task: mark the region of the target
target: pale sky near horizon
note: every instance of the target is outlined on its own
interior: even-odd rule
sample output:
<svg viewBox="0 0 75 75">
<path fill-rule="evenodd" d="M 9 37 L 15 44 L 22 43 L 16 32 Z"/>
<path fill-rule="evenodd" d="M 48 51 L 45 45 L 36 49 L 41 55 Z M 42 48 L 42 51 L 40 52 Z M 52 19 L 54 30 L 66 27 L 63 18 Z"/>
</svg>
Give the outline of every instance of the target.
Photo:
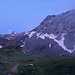
<svg viewBox="0 0 75 75">
<path fill-rule="evenodd" d="M 34 28 L 39 25 L 44 18 L 49 15 L 59 14 L 66 11 L 70 10 L 75 9 L 75 0 L 0 0 L 0 34 L 4 33 L 3 34 L 9 33 L 13 31 L 20 32 L 24 32 L 24 31 L 26 32 Z"/>
</svg>

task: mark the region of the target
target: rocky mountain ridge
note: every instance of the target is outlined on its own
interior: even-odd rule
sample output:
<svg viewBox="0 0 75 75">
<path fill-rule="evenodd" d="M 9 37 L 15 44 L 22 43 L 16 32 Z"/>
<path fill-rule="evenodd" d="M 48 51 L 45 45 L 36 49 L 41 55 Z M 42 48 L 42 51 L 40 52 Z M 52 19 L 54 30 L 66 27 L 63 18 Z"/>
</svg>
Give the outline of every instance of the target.
<svg viewBox="0 0 75 75">
<path fill-rule="evenodd" d="M 34 54 L 38 54 L 49 55 L 53 56 L 58 55 L 75 55 L 75 10 L 70 10 L 70 11 L 57 15 L 50 15 L 45 18 L 41 23 L 39 26 L 32 30 L 26 33 L 25 32 L 21 33 L 14 33 L 16 32 L 6 35 L 0 35 L 1 38 L 0 39 L 1 41 L 4 37 L 4 39 L 10 42 L 11 40 L 13 44 L 14 44 L 14 43 L 18 45 L 22 48 L 23 52 L 28 51 Z M 3 46 L 0 42 L 0 46 L 2 46 L 3 48 Z M 3 44 L 5 42 L 4 40 Z"/>
</svg>

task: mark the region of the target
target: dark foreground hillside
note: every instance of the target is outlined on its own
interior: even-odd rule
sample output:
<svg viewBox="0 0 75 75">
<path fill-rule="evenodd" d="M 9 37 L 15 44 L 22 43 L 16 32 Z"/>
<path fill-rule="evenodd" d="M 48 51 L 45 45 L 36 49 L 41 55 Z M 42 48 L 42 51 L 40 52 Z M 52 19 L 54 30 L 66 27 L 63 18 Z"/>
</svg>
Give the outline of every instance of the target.
<svg viewBox="0 0 75 75">
<path fill-rule="evenodd" d="M 25 53 L 24 54 L 18 46 L 13 47 L 15 46 L 10 46 L 8 47 L 7 47 L 0 49 L 0 75 L 75 75 L 75 57 L 64 56 L 54 57 L 39 55 L 34 55 L 28 52 Z"/>
</svg>

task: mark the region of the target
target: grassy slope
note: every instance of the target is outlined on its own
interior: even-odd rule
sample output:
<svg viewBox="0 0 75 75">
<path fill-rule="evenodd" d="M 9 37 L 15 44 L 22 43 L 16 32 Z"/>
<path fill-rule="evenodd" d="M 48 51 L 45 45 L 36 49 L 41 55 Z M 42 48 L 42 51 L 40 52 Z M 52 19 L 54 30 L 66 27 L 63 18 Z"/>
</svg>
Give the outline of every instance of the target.
<svg viewBox="0 0 75 75">
<path fill-rule="evenodd" d="M 25 54 L 20 51 L 17 50 L 19 49 L 12 47 L 5 47 L 7 48 L 0 49 L 0 75 L 9 75 L 7 74 L 16 75 L 75 75 L 75 57 L 70 57 L 66 56 L 60 57 L 52 57 L 48 56 L 34 55 L 27 53 Z M 33 65 L 30 65 L 31 64 Z"/>
</svg>

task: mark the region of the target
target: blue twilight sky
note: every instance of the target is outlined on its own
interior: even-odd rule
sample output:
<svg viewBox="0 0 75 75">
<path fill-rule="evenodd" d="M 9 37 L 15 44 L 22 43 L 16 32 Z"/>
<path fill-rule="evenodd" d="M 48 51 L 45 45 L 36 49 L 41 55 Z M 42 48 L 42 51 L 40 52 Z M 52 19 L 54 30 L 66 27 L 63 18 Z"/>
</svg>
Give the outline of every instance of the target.
<svg viewBox="0 0 75 75">
<path fill-rule="evenodd" d="M 34 28 L 39 25 L 42 20 L 47 16 L 51 14 L 59 14 L 68 10 L 75 9 L 75 0 L 0 0 L 0 34 L 2 33 L 6 34 L 4 33 L 9 33 L 13 31 L 20 32 L 26 31 L 24 32 L 26 32 Z"/>
</svg>

